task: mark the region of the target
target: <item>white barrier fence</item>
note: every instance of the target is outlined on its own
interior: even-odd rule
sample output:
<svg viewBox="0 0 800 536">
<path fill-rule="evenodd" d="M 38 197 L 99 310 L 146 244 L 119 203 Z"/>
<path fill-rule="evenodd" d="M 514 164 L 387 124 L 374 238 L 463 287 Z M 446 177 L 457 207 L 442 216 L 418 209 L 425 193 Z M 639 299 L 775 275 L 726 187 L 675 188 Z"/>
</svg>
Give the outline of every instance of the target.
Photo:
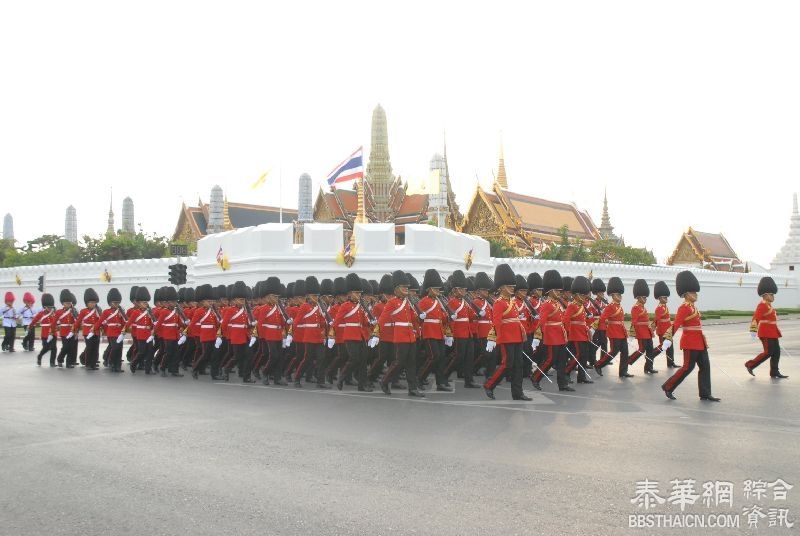
<svg viewBox="0 0 800 536">
<path fill-rule="evenodd" d="M 621 277 L 627 289 L 623 302 L 627 310 L 633 303 L 632 288 L 634 280 L 642 277 L 653 287 L 655 281 L 664 280 L 672 291 L 670 306 L 674 311 L 680 303 L 674 289 L 675 275 L 684 268 L 668 266 L 644 266 L 521 259 L 494 259 L 489 256 L 489 244 L 481 238 L 427 225 L 407 225 L 404 245 L 396 245 L 394 224 L 356 224 L 355 264 L 349 268 L 340 261 L 344 232 L 340 224 L 306 224 L 304 231 L 304 244 L 293 244 L 292 224 L 267 224 L 211 235 L 198 242 L 198 256 L 181 259 L 187 266 L 187 285 L 194 286 L 204 283 L 229 284 L 240 279 L 251 285 L 274 274 L 286 283 L 313 274 L 320 278 L 342 276 L 352 271 L 368 279 L 379 279 L 385 273 L 398 269 L 413 273 L 421 281 L 425 269 L 436 267 L 445 277 L 457 269 L 464 269 L 467 255 L 471 253 L 472 264 L 467 274 L 486 271 L 492 275 L 496 264 L 506 261 L 517 272 L 527 276 L 529 272 L 556 269 L 564 276 L 591 275 L 607 281 L 612 276 Z M 15 291 L 18 306 L 25 291 L 31 291 L 39 301 L 40 294 L 36 289 L 39 275 L 45 275 L 45 291 L 52 293 L 57 300 L 61 288 L 69 288 L 82 303 L 83 291 L 89 287 L 96 289 L 104 305 L 107 291 L 113 287 L 119 288 L 126 304 L 131 285 L 144 285 L 151 289 L 168 284 L 168 266 L 179 261 L 175 258 L 165 258 L 95 263 L 64 264 L 0 269 L 0 289 Z M 739 274 L 695 269 L 701 288 L 699 306 L 701 310 L 718 309 L 751 310 L 757 301 L 756 288 L 762 273 Z M 800 307 L 799 279 L 787 274 L 773 274 L 779 288 L 776 303 L 777 307 Z M 218 256 L 226 258 L 230 268 L 224 271 L 217 261 Z M 111 282 L 103 281 L 106 273 L 110 276 Z"/>
</svg>

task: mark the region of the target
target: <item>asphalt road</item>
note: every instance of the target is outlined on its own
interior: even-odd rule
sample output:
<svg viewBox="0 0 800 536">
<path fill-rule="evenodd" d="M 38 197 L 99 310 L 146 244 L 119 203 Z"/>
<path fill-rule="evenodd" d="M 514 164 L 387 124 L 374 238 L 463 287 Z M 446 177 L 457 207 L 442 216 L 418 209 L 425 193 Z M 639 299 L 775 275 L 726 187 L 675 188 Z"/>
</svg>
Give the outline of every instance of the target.
<svg viewBox="0 0 800 536">
<path fill-rule="evenodd" d="M 455 394 L 431 393 L 426 400 L 409 399 L 405 394 L 359 393 L 277 387 L 174 378 L 35 366 L 34 353 L 0 354 L 0 535 L 206 534 L 588 534 L 655 533 L 656 529 L 629 529 L 629 514 L 680 514 L 680 506 L 667 502 L 646 510 L 633 503 L 637 480 L 658 481 L 659 497 L 669 498 L 672 480 L 693 479 L 699 495 L 706 480 L 734 483 L 733 505 L 703 506 L 700 498 L 687 512 L 739 515 L 740 529 L 702 529 L 702 533 L 788 533 L 786 529 L 766 527 L 769 518 L 761 518 L 758 530 L 749 531 L 741 508 L 760 503 L 766 516 L 770 507 L 788 508 L 790 523 L 800 514 L 800 487 L 790 490 L 785 501 L 773 501 L 772 490 L 760 501 L 743 497 L 745 479 L 800 483 L 797 460 L 800 453 L 800 320 L 782 321 L 784 347 L 795 357 L 784 355 L 781 368 L 789 380 L 770 380 L 766 363 L 751 378 L 742 363 L 758 351 L 742 324 L 708 327 L 714 394 L 724 400 L 717 404 L 698 400 L 695 373 L 676 390 L 677 401 L 667 401 L 659 387 L 666 377 L 664 357 L 657 357 L 658 375 L 644 376 L 642 359 L 632 368 L 636 378 L 620 381 L 610 370 L 594 384 L 563 395 L 544 380 L 541 394 L 526 388 L 533 402 L 513 402 L 506 384 L 497 388 L 498 401 L 488 401 L 480 390 L 457 388 Z M 660 532 L 698 534 L 699 529 L 672 529 Z"/>
</svg>

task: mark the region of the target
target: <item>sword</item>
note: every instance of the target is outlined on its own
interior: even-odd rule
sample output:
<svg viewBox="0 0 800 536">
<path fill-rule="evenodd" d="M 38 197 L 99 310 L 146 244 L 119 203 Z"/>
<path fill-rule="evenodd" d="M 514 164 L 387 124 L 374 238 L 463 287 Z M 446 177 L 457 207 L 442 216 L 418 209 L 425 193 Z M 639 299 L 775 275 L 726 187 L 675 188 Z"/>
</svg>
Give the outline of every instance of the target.
<svg viewBox="0 0 800 536">
<path fill-rule="evenodd" d="M 576 360 L 576 364 L 583 370 L 589 380 L 591 377 L 584 367 L 581 365 L 579 361 L 566 345 L 565 348 L 567 351 L 572 357 L 572 358 Z"/>
<path fill-rule="evenodd" d="M 529 360 L 532 364 L 542 375 L 545 378 L 552 384 L 553 383 L 551 379 L 542 371 L 531 357 L 527 355 L 524 350 L 522 352 L 525 357 L 529 359 Z"/>
<path fill-rule="evenodd" d="M 779 343 L 779 347 L 781 350 L 781 351 L 786 353 L 789 357 L 793 359 L 793 358 L 792 354 L 788 352 L 784 346 Z"/>
</svg>

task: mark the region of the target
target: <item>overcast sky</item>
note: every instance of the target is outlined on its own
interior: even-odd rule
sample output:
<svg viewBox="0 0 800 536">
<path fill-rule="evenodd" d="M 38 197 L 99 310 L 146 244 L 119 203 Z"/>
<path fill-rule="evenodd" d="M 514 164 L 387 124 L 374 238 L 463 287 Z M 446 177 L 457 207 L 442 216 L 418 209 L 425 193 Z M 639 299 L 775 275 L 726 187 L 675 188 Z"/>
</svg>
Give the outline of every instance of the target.
<svg viewBox="0 0 800 536">
<path fill-rule="evenodd" d="M 724 233 L 741 257 L 767 266 L 787 236 L 792 192 L 798 190 L 800 133 L 800 3 L 719 1 L 593 2 L 394 2 L 234 2 L 3 2 L 0 13 L 0 213 L 12 212 L 18 242 L 47 233 L 63 233 L 66 205 L 77 208 L 79 235 L 105 232 L 111 186 L 118 227 L 123 196 L 134 198 L 137 222 L 148 232 L 172 235 L 182 201 L 208 200 L 210 187 L 220 183 L 231 201 L 279 204 L 279 175 L 283 173 L 283 206 L 296 208 L 298 175 L 309 172 L 318 186 L 330 169 L 361 144 L 369 151 L 371 110 L 380 102 L 387 112 L 391 159 L 395 173 L 405 177 L 426 175 L 431 156 L 440 150 L 446 130 L 449 168 L 459 204 L 465 210 L 477 183 L 490 186 L 502 132 L 510 189 L 523 193 L 578 204 L 600 225 L 603 190 L 607 186 L 612 223 L 628 244 L 649 247 L 663 262 L 687 227 Z M 248 185 L 271 167 L 267 188 L 252 192 Z"/>
</svg>

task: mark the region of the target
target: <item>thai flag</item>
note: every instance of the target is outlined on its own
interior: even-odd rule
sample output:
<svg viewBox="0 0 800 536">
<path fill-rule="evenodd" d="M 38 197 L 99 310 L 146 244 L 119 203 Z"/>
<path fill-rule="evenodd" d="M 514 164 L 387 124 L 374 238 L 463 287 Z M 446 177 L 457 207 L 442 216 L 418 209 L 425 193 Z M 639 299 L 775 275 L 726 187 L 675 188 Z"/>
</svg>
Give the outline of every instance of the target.
<svg viewBox="0 0 800 536">
<path fill-rule="evenodd" d="M 219 263 L 222 261 L 223 257 L 223 250 L 221 245 L 216 255 L 216 262 Z"/>
<path fill-rule="evenodd" d="M 363 162 L 363 147 L 360 147 L 346 159 L 334 168 L 329 174 L 327 178 L 327 182 L 329 186 L 340 183 L 362 178 L 364 173 Z"/>
</svg>

